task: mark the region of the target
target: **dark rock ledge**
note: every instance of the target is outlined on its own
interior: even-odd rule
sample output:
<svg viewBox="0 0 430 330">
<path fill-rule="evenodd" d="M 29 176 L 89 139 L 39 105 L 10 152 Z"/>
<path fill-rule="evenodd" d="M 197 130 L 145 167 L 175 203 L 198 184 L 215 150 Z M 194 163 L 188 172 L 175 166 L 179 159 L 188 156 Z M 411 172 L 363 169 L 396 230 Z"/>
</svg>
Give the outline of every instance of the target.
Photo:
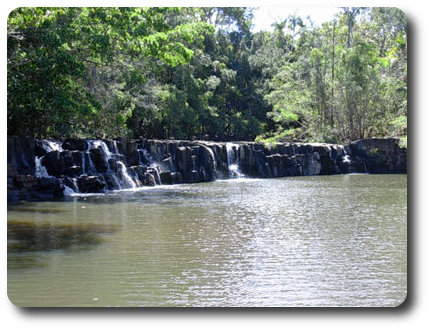
<svg viewBox="0 0 430 330">
<path fill-rule="evenodd" d="M 407 173 L 407 151 L 399 146 L 399 140 L 394 138 L 384 138 L 359 140 L 346 145 L 303 143 L 278 143 L 269 147 L 261 143 L 247 142 L 222 143 L 218 142 L 170 140 L 128 140 L 124 139 L 110 140 L 67 139 L 63 141 L 39 140 L 15 136 L 7 136 L 7 179 L 8 201 L 51 199 L 62 198 L 66 192 L 74 191 L 83 193 L 102 192 L 109 190 L 133 188 L 161 184 L 173 184 L 205 182 L 242 176 L 258 178 L 344 174 L 349 173 L 373 173 L 382 174 Z"/>
</svg>

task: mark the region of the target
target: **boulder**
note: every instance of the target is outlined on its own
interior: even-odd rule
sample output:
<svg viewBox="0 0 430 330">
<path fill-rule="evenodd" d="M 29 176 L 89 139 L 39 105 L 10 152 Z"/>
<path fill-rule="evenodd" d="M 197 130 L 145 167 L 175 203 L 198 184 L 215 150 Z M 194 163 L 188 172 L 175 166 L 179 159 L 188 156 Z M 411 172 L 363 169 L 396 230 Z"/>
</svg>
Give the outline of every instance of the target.
<svg viewBox="0 0 430 330">
<path fill-rule="evenodd" d="M 78 183 L 79 191 L 83 193 L 96 193 L 103 192 L 106 185 L 104 178 L 100 176 L 91 176 L 83 175 L 78 178 Z"/>
<path fill-rule="evenodd" d="M 126 145 L 126 151 L 125 158 L 126 156 L 128 166 L 140 165 L 139 164 L 139 157 L 137 149 L 137 142 L 139 141 L 133 140 L 129 140 L 127 144 Z"/>
<path fill-rule="evenodd" d="M 167 171 L 174 171 L 176 170 L 176 166 L 174 164 L 172 157 L 168 157 L 162 160 L 163 168 Z M 161 177 L 161 174 L 160 175 Z"/>
<path fill-rule="evenodd" d="M 107 158 L 102 148 L 96 148 L 90 150 L 93 161 L 95 168 L 98 173 L 102 173 L 107 171 L 109 167 L 107 162 Z"/>
<path fill-rule="evenodd" d="M 73 138 L 66 138 L 61 147 L 66 150 L 71 150 L 86 151 L 88 148 L 88 143 L 87 141 L 83 139 Z"/>
<path fill-rule="evenodd" d="M 407 173 L 406 156 L 406 150 L 399 147 L 399 140 L 392 138 L 377 138 L 372 139 L 365 139 L 354 141 L 344 148 L 350 150 L 351 166 L 352 171 L 357 172 L 363 172 L 383 174 L 384 173 Z"/>
<path fill-rule="evenodd" d="M 70 177 L 77 176 L 82 174 L 82 170 L 80 166 L 70 166 L 72 167 L 65 168 L 62 172 L 62 174 Z"/>
<path fill-rule="evenodd" d="M 305 163 L 303 167 L 303 174 L 306 176 L 312 176 L 320 174 L 321 168 L 320 156 L 318 152 L 315 151 L 313 152 L 305 155 Z"/>
<path fill-rule="evenodd" d="M 174 172 L 173 174 L 172 172 L 172 183 L 175 184 L 181 184 L 182 182 L 182 174 L 178 172 Z"/>
<path fill-rule="evenodd" d="M 154 175 L 150 173 L 145 173 L 143 179 L 142 184 L 146 186 L 154 186 L 156 185 L 156 181 Z"/>
<path fill-rule="evenodd" d="M 14 136 L 7 136 L 7 163 L 11 163 L 19 174 L 35 174 L 35 140 L 31 138 Z"/>
<path fill-rule="evenodd" d="M 64 168 L 71 167 L 74 165 L 74 161 L 72 152 L 68 150 L 60 152 L 60 157 L 62 160 L 62 167 Z"/>
<path fill-rule="evenodd" d="M 37 184 L 37 179 L 36 177 L 32 175 L 28 175 L 18 174 L 13 179 L 13 183 L 16 187 L 21 188 L 30 189 Z"/>
<path fill-rule="evenodd" d="M 191 182 L 189 183 L 197 183 L 202 182 L 201 174 L 196 170 L 192 170 L 191 173 Z"/>
<path fill-rule="evenodd" d="M 57 177 L 61 175 L 63 170 L 64 170 L 64 163 L 59 151 L 54 151 L 47 153 L 43 158 L 41 163 L 45 167 L 47 171 L 50 176 L 55 176 Z"/>
<path fill-rule="evenodd" d="M 168 171 L 165 171 L 160 173 L 160 179 L 162 184 L 164 184 L 169 185 L 173 183 L 172 177 L 172 173 Z"/>
<path fill-rule="evenodd" d="M 158 170 L 156 168 L 152 167 L 148 167 L 147 169 L 147 173 L 151 174 L 153 177 L 156 183 L 157 184 L 161 184 L 161 181 Z"/>
<path fill-rule="evenodd" d="M 144 180 L 144 176 L 147 170 L 147 166 L 141 165 L 136 165 L 138 166 L 134 166 L 130 167 L 130 169 L 135 175 L 135 179 L 136 177 L 139 181 L 138 184 L 143 184 Z"/>
<path fill-rule="evenodd" d="M 192 151 L 190 147 L 178 147 L 176 150 L 176 161 L 178 172 L 180 172 L 182 175 L 184 182 L 190 183 L 193 182 L 192 174 L 193 168 Z"/>
<path fill-rule="evenodd" d="M 36 185 L 31 189 L 30 193 L 32 199 L 56 199 L 64 197 L 64 186 L 61 180 L 54 178 L 39 178 Z"/>
</svg>

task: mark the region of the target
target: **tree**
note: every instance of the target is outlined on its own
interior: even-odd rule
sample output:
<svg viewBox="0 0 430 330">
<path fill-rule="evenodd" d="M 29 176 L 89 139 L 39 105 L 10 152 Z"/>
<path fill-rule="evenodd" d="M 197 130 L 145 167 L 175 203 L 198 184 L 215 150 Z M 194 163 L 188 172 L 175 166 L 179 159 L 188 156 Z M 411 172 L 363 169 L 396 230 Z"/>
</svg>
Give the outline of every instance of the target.
<svg viewBox="0 0 430 330">
<path fill-rule="evenodd" d="M 379 136 L 406 136 L 406 101 L 407 97 L 406 80 L 406 19 L 399 10 L 391 8 L 344 8 L 344 14 L 337 17 L 330 23 L 323 24 L 321 28 L 303 29 L 294 38 L 295 46 L 291 52 L 284 53 L 282 64 L 271 80 L 271 89 L 265 99 L 274 109 L 267 114 L 276 123 L 276 128 L 270 132 L 265 132 L 259 139 L 269 141 L 299 139 L 333 142 L 344 142 L 366 137 Z M 367 14 L 373 20 L 363 19 Z"/>
<path fill-rule="evenodd" d="M 107 119 L 106 123 L 112 123 L 107 117 L 114 115 L 116 124 L 123 127 L 133 108 L 133 103 L 126 91 L 135 87 L 130 85 L 135 82 L 141 83 L 146 77 L 138 63 L 145 63 L 144 68 L 151 67 L 151 62 L 162 63 L 173 66 L 189 62 L 194 52 L 185 45 L 199 39 L 202 32 L 211 30 L 211 26 L 201 22 L 194 22 L 172 26 L 165 21 L 165 15 L 181 10 L 176 8 L 157 8 L 17 8 L 8 17 L 8 134 L 16 134 L 53 137 L 58 136 L 94 133 L 89 127 L 99 127 L 102 119 Z M 115 74 L 115 82 L 110 90 L 94 92 L 95 84 L 88 78 L 99 74 L 112 76 L 117 67 L 121 72 Z M 122 68 L 130 67 L 134 68 L 135 79 L 125 80 Z M 100 134 L 113 134 L 108 125 Z M 106 101 L 111 105 L 112 111 L 106 114 Z M 104 102 L 102 94 L 108 97 Z"/>
</svg>

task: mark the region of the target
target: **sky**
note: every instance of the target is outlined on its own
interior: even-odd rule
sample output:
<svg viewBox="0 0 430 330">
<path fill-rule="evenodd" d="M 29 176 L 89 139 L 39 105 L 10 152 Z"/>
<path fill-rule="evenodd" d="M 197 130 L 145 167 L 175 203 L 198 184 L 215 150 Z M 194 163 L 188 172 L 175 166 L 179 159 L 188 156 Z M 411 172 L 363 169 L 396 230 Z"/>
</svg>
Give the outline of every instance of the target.
<svg viewBox="0 0 430 330">
<path fill-rule="evenodd" d="M 252 29 L 253 32 L 257 32 L 261 30 L 265 30 L 270 31 L 274 29 L 271 26 L 272 23 L 281 21 L 288 17 L 289 15 L 294 14 L 300 17 L 305 20 L 308 15 L 310 16 L 312 21 L 317 25 L 320 25 L 324 22 L 330 21 L 334 16 L 334 15 L 339 12 L 343 10 L 338 7 L 261 7 L 254 10 L 254 19 L 253 21 L 254 25 Z"/>
</svg>

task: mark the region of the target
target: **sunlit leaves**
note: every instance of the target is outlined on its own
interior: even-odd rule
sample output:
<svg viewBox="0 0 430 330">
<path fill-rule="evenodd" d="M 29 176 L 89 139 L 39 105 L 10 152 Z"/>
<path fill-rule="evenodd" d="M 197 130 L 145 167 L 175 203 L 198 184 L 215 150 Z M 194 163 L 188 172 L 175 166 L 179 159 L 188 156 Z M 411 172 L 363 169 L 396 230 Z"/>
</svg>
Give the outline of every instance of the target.
<svg viewBox="0 0 430 330">
<path fill-rule="evenodd" d="M 140 71 L 146 67 L 155 71 L 155 65 L 165 64 L 175 66 L 188 63 L 194 54 L 191 46 L 202 42 L 203 36 L 213 31 L 213 27 L 203 22 L 189 22 L 185 24 L 170 25 L 165 16 L 179 14 L 180 8 L 155 7 L 145 8 L 84 7 L 82 8 L 18 8 L 10 13 L 8 20 L 8 129 L 11 134 L 50 135 L 91 134 L 100 135 L 121 133 L 137 102 L 136 94 L 129 93 L 145 82 L 148 71 Z M 110 72 L 111 83 L 106 84 L 94 78 Z M 129 67 L 130 74 L 115 69 Z M 28 121 L 33 121 L 36 125 L 28 125 Z M 112 83 L 119 80 L 126 83 Z"/>
</svg>

